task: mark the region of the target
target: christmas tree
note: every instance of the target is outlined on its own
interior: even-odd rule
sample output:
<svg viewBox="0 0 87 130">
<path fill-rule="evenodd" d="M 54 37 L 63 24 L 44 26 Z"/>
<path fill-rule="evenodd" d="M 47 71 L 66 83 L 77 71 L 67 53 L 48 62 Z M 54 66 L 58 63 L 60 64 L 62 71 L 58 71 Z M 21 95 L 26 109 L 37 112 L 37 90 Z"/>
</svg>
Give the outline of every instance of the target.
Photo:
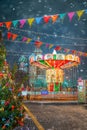
<svg viewBox="0 0 87 130">
<path fill-rule="evenodd" d="M 2 36 L 1 35 L 1 31 L 0 33 L 0 130 L 13 130 L 15 127 L 20 125 L 23 126 L 24 109 L 22 106 L 21 97 L 20 99 L 21 93 L 21 92 L 20 88 L 17 88 L 14 78 L 14 73 L 11 73 L 11 71 L 9 71 L 9 66 L 6 61 L 6 50 L 3 44 Z"/>
</svg>

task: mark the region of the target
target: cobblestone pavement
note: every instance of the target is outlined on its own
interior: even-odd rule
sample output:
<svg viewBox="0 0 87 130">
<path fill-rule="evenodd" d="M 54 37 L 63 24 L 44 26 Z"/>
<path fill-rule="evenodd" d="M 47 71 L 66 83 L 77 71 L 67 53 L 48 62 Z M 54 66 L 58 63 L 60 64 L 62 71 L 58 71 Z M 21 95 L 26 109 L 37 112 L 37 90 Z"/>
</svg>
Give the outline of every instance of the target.
<svg viewBox="0 0 87 130">
<path fill-rule="evenodd" d="M 14 130 L 38 130 L 38 129 L 35 125 L 32 119 L 31 118 L 27 118 L 26 120 L 25 118 L 24 125 L 23 127 L 20 126 L 15 128 Z"/>
<path fill-rule="evenodd" d="M 58 104 L 52 105 L 53 104 L 47 105 L 46 104 L 44 105 L 43 103 L 39 104 L 31 103 L 25 103 L 26 105 L 30 110 L 36 117 L 37 119 L 44 128 L 46 130 L 87 130 L 87 109 L 83 106 L 85 105 L 65 105 L 67 104 L 59 105 Z"/>
</svg>

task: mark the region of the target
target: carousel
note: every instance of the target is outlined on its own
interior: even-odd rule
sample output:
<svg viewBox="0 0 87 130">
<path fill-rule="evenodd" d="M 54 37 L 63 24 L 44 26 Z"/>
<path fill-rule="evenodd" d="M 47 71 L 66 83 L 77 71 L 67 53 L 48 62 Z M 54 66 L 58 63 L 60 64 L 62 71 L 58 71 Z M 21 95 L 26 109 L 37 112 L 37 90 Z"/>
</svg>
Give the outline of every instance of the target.
<svg viewBox="0 0 87 130">
<path fill-rule="evenodd" d="M 46 71 L 46 76 L 45 74 L 47 85 L 47 90 L 42 90 L 44 93 L 43 92 L 42 96 L 40 96 L 41 94 L 39 94 L 39 98 L 40 97 L 43 97 L 44 94 L 46 98 L 47 96 L 47 98 L 53 96 L 51 95 L 55 95 L 52 97 L 56 97 L 54 96 L 58 97 L 59 92 L 61 96 L 62 95 L 63 95 L 64 92 L 62 92 L 62 86 L 64 82 L 65 70 L 68 70 L 74 67 L 74 68 L 78 66 L 80 64 L 80 60 L 79 56 L 78 56 L 71 54 L 65 54 L 59 53 L 57 54 L 55 50 L 54 50 L 52 54 L 50 53 L 44 55 L 40 54 L 36 54 L 38 55 L 33 54 L 29 57 L 29 61 L 30 65 L 39 67 L 41 69 L 45 71 Z"/>
</svg>

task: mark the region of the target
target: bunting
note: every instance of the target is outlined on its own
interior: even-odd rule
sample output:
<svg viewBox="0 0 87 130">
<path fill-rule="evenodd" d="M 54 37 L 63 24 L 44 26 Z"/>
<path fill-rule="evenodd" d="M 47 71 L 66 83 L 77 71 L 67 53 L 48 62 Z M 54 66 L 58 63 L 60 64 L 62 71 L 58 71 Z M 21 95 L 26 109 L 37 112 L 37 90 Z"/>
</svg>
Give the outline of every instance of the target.
<svg viewBox="0 0 87 130">
<path fill-rule="evenodd" d="M 13 20 L 15 21 L 12 21 L 13 26 L 16 27 L 19 21 L 17 20 Z"/>
<path fill-rule="evenodd" d="M 8 30 L 10 30 L 10 29 L 12 22 L 11 21 L 9 22 L 5 22 L 5 24 Z"/>
<path fill-rule="evenodd" d="M 50 19 L 50 16 L 44 16 L 43 18 L 45 23 L 48 23 Z"/>
<path fill-rule="evenodd" d="M 19 35 L 15 34 L 12 34 L 10 37 L 12 36 L 12 40 L 14 41 L 17 37 Z"/>
<path fill-rule="evenodd" d="M 41 41 L 35 41 L 35 45 L 37 48 L 41 48 L 39 47 L 43 44 L 42 43 Z"/>
<path fill-rule="evenodd" d="M 34 22 L 35 20 L 36 24 L 40 24 L 43 19 L 44 24 L 45 23 L 49 23 L 47 22 L 52 21 L 52 23 L 58 22 L 57 21 L 57 19 L 59 19 L 61 23 L 61 19 L 63 21 L 66 15 L 67 16 L 68 16 L 70 22 L 71 22 L 75 14 L 77 14 L 78 18 L 79 21 L 80 19 L 84 13 L 87 14 L 87 9 L 83 10 L 82 10 L 70 12 L 58 14 L 52 15 L 45 15 L 41 17 L 32 18 L 24 19 L 16 20 L 5 22 L 0 22 L 0 27 L 3 27 L 4 23 L 6 27 L 8 30 L 9 30 L 13 24 L 13 27 L 17 27 L 18 24 L 20 28 L 23 28 L 26 22 L 27 23 L 28 21 L 29 26 L 32 27 L 32 25 Z"/>
<path fill-rule="evenodd" d="M 64 48 L 64 50 L 67 54 L 70 50 L 70 49 Z"/>
<path fill-rule="evenodd" d="M 4 26 L 3 25 L 2 21 L 1 23 L 0 21 L 0 27 Z"/>
<path fill-rule="evenodd" d="M 68 13 L 68 16 L 71 23 L 73 17 L 75 13 L 76 12 L 72 12 Z"/>
<path fill-rule="evenodd" d="M 78 19 L 79 21 L 84 12 L 84 10 L 81 10 L 76 12 L 78 16 Z"/>
<path fill-rule="evenodd" d="M 40 23 L 42 19 L 42 17 L 39 17 L 35 19 L 37 24 L 41 24 Z"/>
<path fill-rule="evenodd" d="M 72 50 L 72 54 L 76 55 L 74 54 L 76 54 L 76 50 Z"/>
<path fill-rule="evenodd" d="M 28 38 L 27 37 L 23 37 L 22 42 L 26 42 Z"/>
<path fill-rule="evenodd" d="M 12 36 L 12 33 L 10 32 L 8 32 L 7 34 L 7 38 L 9 41 Z"/>
<path fill-rule="evenodd" d="M 62 13 L 64 14 L 59 14 L 60 19 L 63 21 L 66 14 L 67 13 Z"/>
<path fill-rule="evenodd" d="M 29 17 L 28 22 L 30 26 L 31 27 L 35 19 L 34 18 L 30 18 Z"/>
<path fill-rule="evenodd" d="M 21 21 L 20 19 L 20 28 L 22 28 L 26 22 L 26 19 L 22 19 Z"/>
<path fill-rule="evenodd" d="M 31 42 L 32 39 L 31 38 L 27 38 L 26 44 L 27 42 L 27 44 Z"/>
<path fill-rule="evenodd" d="M 61 49 L 61 47 L 60 46 L 56 46 L 55 50 L 58 51 L 62 50 Z"/>
<path fill-rule="evenodd" d="M 18 41 L 18 39 L 21 40 L 23 42 L 25 42 L 27 44 L 31 42 L 32 41 L 33 41 L 35 46 L 38 48 L 39 48 L 43 45 L 41 44 L 45 44 L 46 46 L 46 48 L 51 49 L 53 47 L 55 47 L 54 50 L 59 51 L 63 50 L 66 54 L 67 53 L 69 52 L 75 55 L 84 56 L 86 56 L 87 58 L 87 53 L 79 51 L 73 50 L 71 50 L 67 48 L 63 48 L 60 46 L 56 45 L 56 48 L 54 44 L 50 44 L 42 42 L 43 41 L 36 40 L 36 41 L 30 38 L 28 38 L 24 36 L 25 37 L 19 36 L 17 35 L 19 34 L 14 34 L 10 32 L 7 32 L 7 39 L 10 40 L 12 39 L 12 41 L 16 40 L 16 37 Z"/>
<path fill-rule="evenodd" d="M 52 17 L 51 15 L 52 21 L 54 24 L 58 18 L 58 15 L 53 15 Z"/>
<path fill-rule="evenodd" d="M 50 50 L 53 46 L 53 44 L 50 44 L 49 47 Z"/>
</svg>

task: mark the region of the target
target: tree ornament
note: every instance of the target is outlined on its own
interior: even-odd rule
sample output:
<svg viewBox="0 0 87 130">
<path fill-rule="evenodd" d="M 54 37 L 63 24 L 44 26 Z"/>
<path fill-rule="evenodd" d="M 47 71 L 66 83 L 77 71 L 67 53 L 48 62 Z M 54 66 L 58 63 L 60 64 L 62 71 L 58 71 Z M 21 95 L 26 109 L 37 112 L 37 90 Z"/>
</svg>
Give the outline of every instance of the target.
<svg viewBox="0 0 87 130">
<path fill-rule="evenodd" d="M 15 106 L 13 104 L 11 107 L 13 111 L 15 107 Z"/>
<path fill-rule="evenodd" d="M 4 107 L 1 107 L 0 109 L 0 113 L 2 111 L 4 111 Z"/>
</svg>

